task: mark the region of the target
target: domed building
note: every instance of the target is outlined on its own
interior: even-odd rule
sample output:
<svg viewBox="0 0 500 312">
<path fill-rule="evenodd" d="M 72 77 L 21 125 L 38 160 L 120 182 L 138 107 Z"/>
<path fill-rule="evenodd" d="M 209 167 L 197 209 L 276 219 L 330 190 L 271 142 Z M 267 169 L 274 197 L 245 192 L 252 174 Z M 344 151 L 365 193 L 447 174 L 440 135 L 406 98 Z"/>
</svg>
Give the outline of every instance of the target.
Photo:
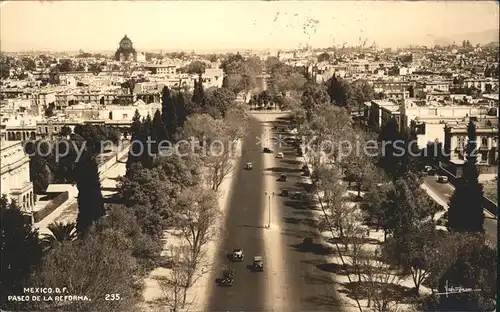
<svg viewBox="0 0 500 312">
<path fill-rule="evenodd" d="M 137 59 L 137 54 L 134 48 L 133 49 L 133 44 L 131 40 L 126 35 L 120 40 L 119 45 L 119 47 L 116 52 L 115 55 L 115 60 L 118 61 L 136 61 Z"/>
</svg>

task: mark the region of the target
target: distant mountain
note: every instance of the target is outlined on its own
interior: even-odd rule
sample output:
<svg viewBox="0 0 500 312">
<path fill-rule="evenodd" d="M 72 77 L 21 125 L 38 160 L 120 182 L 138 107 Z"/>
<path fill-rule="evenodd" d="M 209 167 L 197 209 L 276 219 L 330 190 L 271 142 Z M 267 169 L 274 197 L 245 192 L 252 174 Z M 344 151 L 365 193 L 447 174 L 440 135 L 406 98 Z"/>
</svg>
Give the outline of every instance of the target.
<svg viewBox="0 0 500 312">
<path fill-rule="evenodd" d="M 490 48 L 499 47 L 500 45 L 499 41 L 493 41 L 495 42 L 491 42 L 487 44 L 483 45 L 483 47 Z"/>
<path fill-rule="evenodd" d="M 477 44 L 485 45 L 494 42 L 498 42 L 499 34 L 499 29 L 491 29 L 486 31 L 457 34 L 446 37 L 434 37 L 434 44 L 444 46 L 442 45 L 447 45 L 452 44 L 454 41 L 456 45 L 460 46 L 464 40 L 469 40 L 474 47 Z"/>
</svg>

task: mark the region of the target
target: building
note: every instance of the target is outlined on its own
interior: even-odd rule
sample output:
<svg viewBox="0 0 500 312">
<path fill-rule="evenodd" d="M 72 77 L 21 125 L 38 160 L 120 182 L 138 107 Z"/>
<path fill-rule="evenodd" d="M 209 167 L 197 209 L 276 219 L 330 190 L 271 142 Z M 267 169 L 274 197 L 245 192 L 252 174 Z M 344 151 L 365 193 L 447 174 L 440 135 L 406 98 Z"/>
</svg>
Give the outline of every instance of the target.
<svg viewBox="0 0 500 312">
<path fill-rule="evenodd" d="M 372 102 L 367 103 L 369 107 L 368 116 L 367 115 L 369 125 L 376 129 L 380 129 L 383 125 L 393 118 L 397 120 L 398 124 L 400 124 L 400 108 L 399 104 L 398 104 L 393 101 L 375 100 L 370 101 Z"/>
<path fill-rule="evenodd" d="M 177 66 L 176 65 L 168 64 L 149 64 L 144 66 L 144 69 L 151 72 L 151 74 L 156 75 L 171 75 L 176 74 L 177 70 Z"/>
<path fill-rule="evenodd" d="M 477 150 L 477 164 L 482 167 L 482 171 L 486 171 L 488 167 L 494 167 L 498 166 L 498 120 L 495 118 L 484 118 L 476 120 Z M 445 135 L 444 142 L 444 147 L 445 151 L 449 157 L 449 162 L 456 166 L 462 165 L 466 159 L 466 151 L 468 140 L 467 126 L 468 120 L 461 123 L 452 125 L 447 125 L 444 130 Z"/>
<path fill-rule="evenodd" d="M 0 187 L 2 195 L 6 195 L 9 201 L 15 200 L 16 202 L 23 211 L 29 212 L 34 206 L 35 202 L 35 198 L 33 190 L 33 185 L 30 181 L 29 162 L 29 157 L 26 155 L 21 141 L 11 141 L 7 142 L 2 140 L 0 149 L 1 165 Z"/>
<path fill-rule="evenodd" d="M 115 55 L 115 60 L 118 61 L 137 61 L 137 54 L 134 48 L 133 49 L 133 44 L 131 40 L 126 35 L 120 40 L 119 45 L 119 47 L 116 52 Z"/>
</svg>

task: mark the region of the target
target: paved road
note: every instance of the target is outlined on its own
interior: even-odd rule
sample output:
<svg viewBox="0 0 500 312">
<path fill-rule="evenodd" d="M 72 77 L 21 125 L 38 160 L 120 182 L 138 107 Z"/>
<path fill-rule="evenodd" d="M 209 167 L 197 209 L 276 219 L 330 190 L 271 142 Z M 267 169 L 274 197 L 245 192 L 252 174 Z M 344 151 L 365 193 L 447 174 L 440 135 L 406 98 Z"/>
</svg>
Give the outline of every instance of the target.
<svg viewBox="0 0 500 312">
<path fill-rule="evenodd" d="M 243 165 L 250 161 L 253 162 L 253 170 L 243 170 L 243 168 L 235 168 L 234 186 L 229 200 L 223 239 L 216 255 L 219 266 L 216 277 L 220 277 L 224 264 L 235 270 L 235 281 L 232 287 L 220 287 L 213 283 L 207 311 L 265 311 L 265 296 L 268 285 L 264 274 L 250 271 L 247 266 L 255 255 L 262 255 L 265 259 L 263 238 L 264 222 L 262 218 L 264 208 L 262 204 L 264 194 L 262 188 L 263 156 L 261 148 L 257 145 L 257 137 L 261 134 L 262 126 L 253 118 L 250 122 L 250 128 L 247 135 L 243 141 L 243 152 L 241 164 Z M 242 263 L 231 263 L 226 256 L 236 248 L 243 248 L 246 260 Z"/>
<path fill-rule="evenodd" d="M 296 158 L 291 148 L 273 148 L 284 153 L 286 158 L 282 160 L 273 159 L 273 155 L 262 153 L 261 146 L 256 145 L 256 137 L 263 133 L 263 125 L 252 118 L 249 132 L 243 142 L 243 150 L 242 165 L 249 161 L 253 162 L 253 170 L 249 171 L 240 169 L 236 174 L 228 209 L 225 230 L 225 237 L 216 256 L 220 265 L 219 276 L 224 263 L 235 270 L 235 282 L 232 287 L 222 288 L 213 283 L 207 311 L 341 311 L 338 299 L 331 280 L 331 274 L 326 271 L 327 263 L 323 256 L 331 250 L 320 249 L 313 252 L 303 250 L 300 244 L 305 237 L 317 235 L 312 217 L 312 211 L 299 206 L 297 202 L 284 197 L 277 196 L 281 189 L 302 190 L 300 169 L 302 165 Z M 263 255 L 266 271 L 262 273 L 251 272 L 247 267 L 252 261 L 253 255 Z M 244 248 L 246 260 L 242 263 L 231 263 L 226 257 L 236 247 Z M 263 197 L 265 191 L 277 193 L 271 203 L 273 217 L 271 229 L 262 228 L 268 221 L 268 199 Z M 288 176 L 287 182 L 275 182 L 276 178 L 285 171 Z"/>
<path fill-rule="evenodd" d="M 279 221 L 273 221 L 279 227 L 284 250 L 281 252 L 285 260 L 286 265 L 284 268 L 288 285 L 280 285 L 288 290 L 287 298 L 288 304 L 288 311 L 341 311 L 340 302 L 334 287 L 331 271 L 333 267 L 325 257 L 337 254 L 335 251 L 318 244 L 319 233 L 317 229 L 318 225 L 314 218 L 316 207 L 310 204 L 303 204 L 299 201 L 283 196 L 278 196 L 275 202 L 277 206 L 272 208 L 278 210 Z M 274 159 L 270 172 L 274 175 L 274 181 L 282 174 L 287 174 L 287 182 L 279 182 L 276 186 L 276 194 L 285 189 L 291 192 L 298 191 L 304 193 L 308 186 L 307 179 L 302 175 L 301 168 L 303 164 L 302 159 L 297 157 L 295 148 L 285 145 L 275 147 L 276 152 L 283 152 L 284 159 Z M 304 248 L 303 241 L 305 237 L 313 237 L 316 245 L 312 248 Z M 273 136 L 277 138 L 280 133 L 274 132 Z"/>
<path fill-rule="evenodd" d="M 430 189 L 438 196 L 439 196 L 442 201 L 448 202 L 454 191 L 454 187 L 449 183 L 443 184 L 445 183 L 438 183 L 435 176 L 425 176 L 424 179 L 424 183 Z M 497 220 L 491 217 L 489 213 L 485 212 L 484 228 L 487 235 L 492 238 L 496 241 L 497 237 Z"/>
</svg>

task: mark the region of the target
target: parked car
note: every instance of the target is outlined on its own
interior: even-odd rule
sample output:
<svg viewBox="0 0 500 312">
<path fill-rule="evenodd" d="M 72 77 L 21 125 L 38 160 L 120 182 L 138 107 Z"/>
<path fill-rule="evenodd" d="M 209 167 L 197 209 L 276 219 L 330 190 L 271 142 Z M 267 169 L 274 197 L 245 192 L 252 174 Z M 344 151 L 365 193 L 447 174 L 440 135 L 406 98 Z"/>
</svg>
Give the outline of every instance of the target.
<svg viewBox="0 0 500 312">
<path fill-rule="evenodd" d="M 266 147 L 264 148 L 263 149 L 263 153 L 273 153 L 273 152 L 270 148 Z"/>
<path fill-rule="evenodd" d="M 424 168 L 424 172 L 428 174 L 429 175 L 434 175 L 436 173 L 436 169 L 433 167 L 429 165 L 426 165 Z"/>
<path fill-rule="evenodd" d="M 302 198 L 302 193 L 300 192 L 294 192 L 293 194 L 292 192 L 291 198 L 295 200 L 301 200 Z"/>
<path fill-rule="evenodd" d="M 278 181 L 285 182 L 286 182 L 287 178 L 288 177 L 284 174 L 281 174 L 279 178 L 278 177 Z"/>
<path fill-rule="evenodd" d="M 284 154 L 281 152 L 280 152 L 276 154 L 276 158 L 281 159 L 285 158 L 284 157 Z"/>
<path fill-rule="evenodd" d="M 440 183 L 448 183 L 448 177 L 446 176 L 438 176 L 437 178 L 437 182 Z"/>
<path fill-rule="evenodd" d="M 245 169 L 250 170 L 252 170 L 253 167 L 252 162 L 248 162 L 245 167 Z"/>
</svg>

